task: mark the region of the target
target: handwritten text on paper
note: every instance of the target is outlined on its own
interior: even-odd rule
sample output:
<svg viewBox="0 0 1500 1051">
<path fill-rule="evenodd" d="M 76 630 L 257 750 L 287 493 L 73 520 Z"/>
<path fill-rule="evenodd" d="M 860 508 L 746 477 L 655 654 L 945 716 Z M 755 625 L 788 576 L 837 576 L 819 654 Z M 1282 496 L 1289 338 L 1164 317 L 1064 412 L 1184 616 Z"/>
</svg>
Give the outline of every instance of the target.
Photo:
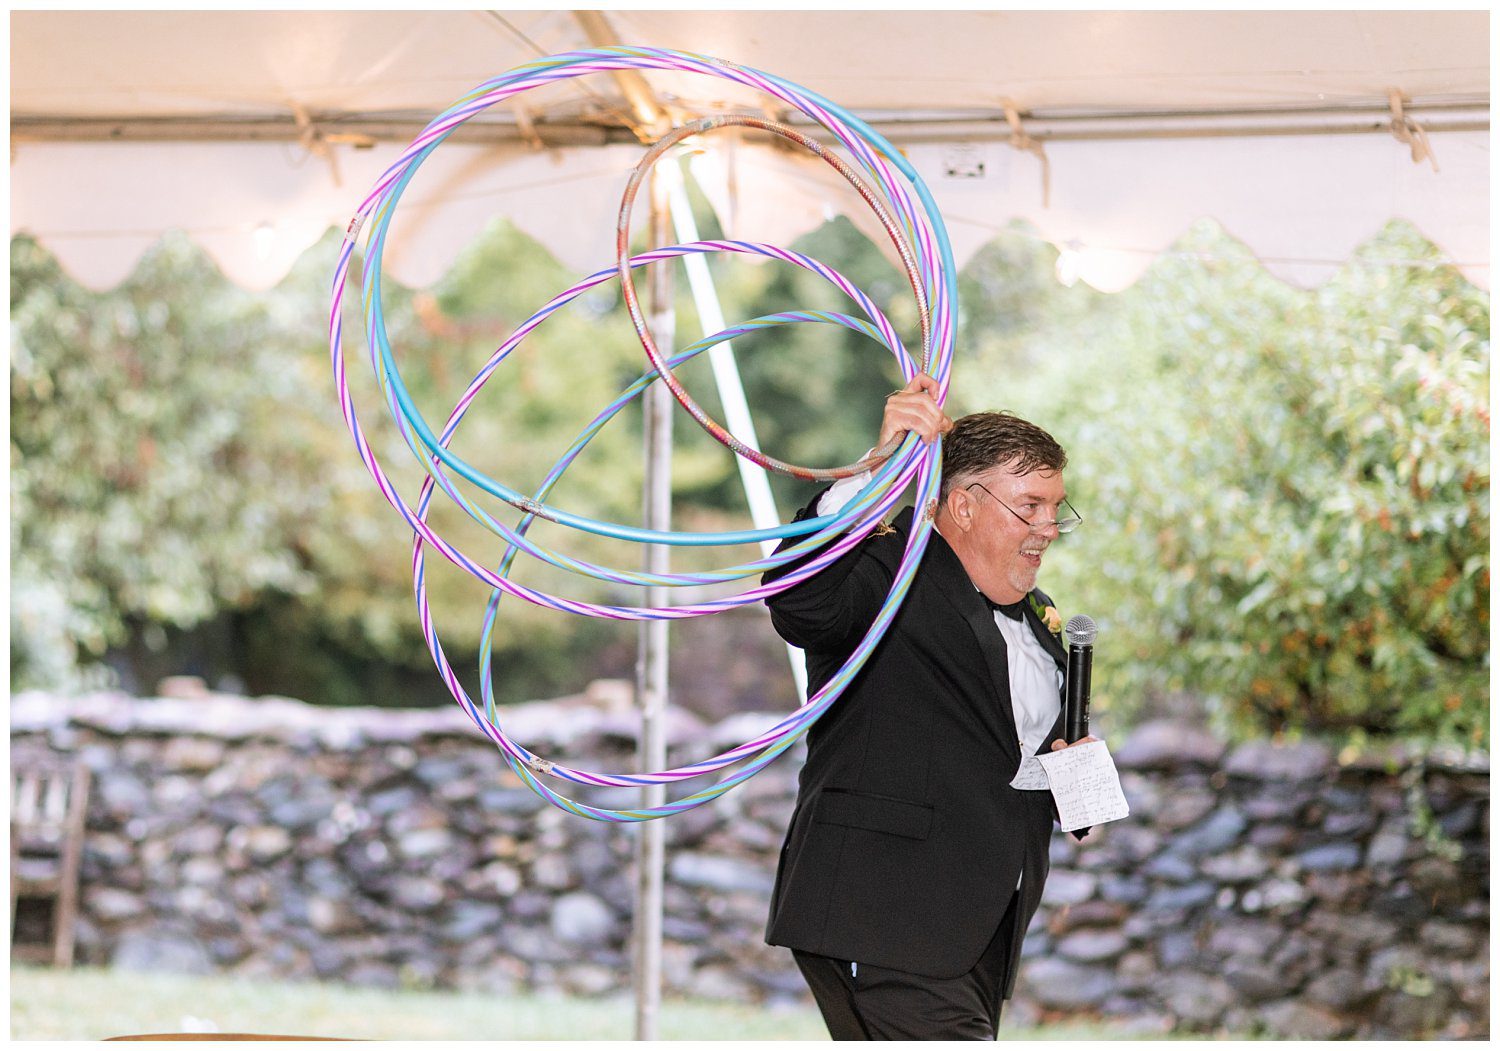
<svg viewBox="0 0 1500 1051">
<path fill-rule="evenodd" d="M 1067 831 L 1102 824 L 1129 816 L 1129 807 L 1122 790 L 1116 768 L 1104 742 L 1100 740 L 1040 755 L 1038 759 L 1045 772 L 1057 806 L 1062 830 Z"/>
</svg>

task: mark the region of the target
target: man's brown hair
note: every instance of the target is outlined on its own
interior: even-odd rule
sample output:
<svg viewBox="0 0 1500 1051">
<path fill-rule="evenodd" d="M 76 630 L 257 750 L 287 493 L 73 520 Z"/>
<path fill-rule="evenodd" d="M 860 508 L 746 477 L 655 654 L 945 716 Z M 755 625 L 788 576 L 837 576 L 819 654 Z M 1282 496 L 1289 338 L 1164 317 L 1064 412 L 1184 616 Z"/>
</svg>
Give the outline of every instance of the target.
<svg viewBox="0 0 1500 1051">
<path fill-rule="evenodd" d="M 1049 433 L 1010 412 L 982 412 L 965 416 L 955 421 L 954 428 L 943 438 L 943 477 L 940 490 L 941 503 L 955 487 L 971 483 L 980 475 L 997 466 L 1006 466 L 1011 473 L 1022 475 L 1038 470 L 1062 471 L 1067 462 L 1067 454 Z"/>
</svg>

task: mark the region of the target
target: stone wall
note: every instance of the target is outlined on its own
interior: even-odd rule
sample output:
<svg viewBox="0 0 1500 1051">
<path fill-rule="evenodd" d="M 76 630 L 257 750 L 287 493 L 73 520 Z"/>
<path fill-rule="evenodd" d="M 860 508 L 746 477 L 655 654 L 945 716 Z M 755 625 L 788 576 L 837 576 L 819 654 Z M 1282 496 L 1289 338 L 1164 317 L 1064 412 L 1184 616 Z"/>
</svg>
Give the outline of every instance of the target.
<svg viewBox="0 0 1500 1051">
<path fill-rule="evenodd" d="M 340 981 L 377 986 L 433 986 L 502 991 L 548 987 L 588 995 L 629 992 L 634 827 L 600 824 L 558 812 L 525 789 L 460 711 L 320 710 L 289 699 L 204 696 L 142 700 L 107 694 L 65 699 L 28 693 L 12 701 L 12 764 L 42 752 L 79 755 L 96 773 L 88 820 L 79 957 L 84 964 Z M 1052 878 L 1031 932 L 1010 1023 L 1102 1016 L 1142 1034 L 1170 1031 L 1316 1037 L 1488 1036 L 1488 759 L 1447 755 L 1335 757 L 1316 744 L 1226 746 L 1193 728 L 1153 723 L 1112 745 L 1133 814 L 1078 843 L 1054 837 Z M 668 993 L 773 1003 L 807 996 L 788 953 L 761 942 L 775 855 L 791 809 L 797 751 L 708 806 L 668 819 L 664 967 Z M 625 684 L 599 682 L 581 696 L 506 710 L 505 730 L 540 754 L 600 770 L 631 771 L 635 719 Z M 706 757 L 768 728 L 778 715 L 739 715 L 711 727 L 674 708 L 668 723 L 673 763 Z M 633 806 L 632 790 L 593 790 L 578 797 L 600 806 Z"/>
</svg>

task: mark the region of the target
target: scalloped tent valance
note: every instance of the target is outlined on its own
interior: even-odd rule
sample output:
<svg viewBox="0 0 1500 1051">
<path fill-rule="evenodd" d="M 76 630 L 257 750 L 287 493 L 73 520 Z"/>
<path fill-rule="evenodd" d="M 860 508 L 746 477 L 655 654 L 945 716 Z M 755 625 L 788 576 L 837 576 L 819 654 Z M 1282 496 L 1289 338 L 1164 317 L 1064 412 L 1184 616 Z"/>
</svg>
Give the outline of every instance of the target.
<svg viewBox="0 0 1500 1051">
<path fill-rule="evenodd" d="M 1212 217 L 1253 249 L 1274 274 L 1307 287 L 1321 282 L 1390 218 L 1407 218 L 1480 285 L 1488 286 L 1488 14 L 1484 12 L 610 12 L 606 16 L 620 40 L 712 54 L 783 75 L 866 117 L 904 150 L 928 182 L 946 219 L 960 263 L 1014 219 L 1025 219 L 1069 256 L 1078 277 L 1106 291 L 1125 287 L 1197 218 Z M 165 229 L 186 230 L 238 284 L 269 288 L 329 227 L 343 228 L 361 197 L 423 123 L 477 83 L 535 56 L 590 45 L 572 12 L 50 12 L 12 14 L 12 232 L 37 236 L 84 285 L 116 285 Z M 580 272 L 610 265 L 618 196 L 642 149 L 625 128 L 629 105 L 609 78 L 594 77 L 522 96 L 505 113 L 490 112 L 435 151 L 404 199 L 386 258 L 387 272 L 408 285 L 431 284 L 494 216 L 506 216 Z M 726 133 L 692 163 L 731 236 L 785 244 L 839 212 L 866 221 L 857 197 L 821 163 Z M 648 74 L 650 89 L 679 115 L 761 107 L 765 100 L 737 95 L 715 78 Z M 1437 161 L 1413 162 L 1413 146 L 1392 136 L 1391 89 Z"/>
</svg>

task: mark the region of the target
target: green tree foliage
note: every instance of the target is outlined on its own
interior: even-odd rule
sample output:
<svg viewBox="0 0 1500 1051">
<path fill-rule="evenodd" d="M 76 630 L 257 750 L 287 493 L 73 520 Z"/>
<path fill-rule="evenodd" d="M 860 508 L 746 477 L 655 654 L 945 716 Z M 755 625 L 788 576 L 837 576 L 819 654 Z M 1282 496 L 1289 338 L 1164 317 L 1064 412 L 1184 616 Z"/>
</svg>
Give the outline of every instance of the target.
<svg viewBox="0 0 1500 1051">
<path fill-rule="evenodd" d="M 959 303 L 958 350 L 950 413 L 956 415 L 977 411 L 1011 409 L 1027 415 L 1017 398 L 1030 396 L 1031 386 L 1024 377 L 1051 376 L 1065 369 L 1071 376 L 1078 348 L 1098 343 L 1104 337 L 1123 297 L 1102 293 L 1081 282 L 1067 288 L 1058 283 L 1055 271 L 1057 251 L 1025 225 L 1017 222 L 978 251 L 958 275 Z"/>
<path fill-rule="evenodd" d="M 1488 298 L 1442 264 L 1436 250 L 1408 228 L 1395 223 L 1365 247 L 1334 280 L 1310 294 L 1271 280 L 1249 254 L 1205 223 L 1121 298 L 1106 338 L 1076 347 L 1065 370 L 1038 379 L 1032 390 L 1038 410 L 1073 452 L 1069 484 L 1087 520 L 1083 531 L 1064 541 L 1054 576 L 1059 592 L 1098 616 L 1109 644 L 1101 678 L 1117 703 L 1169 687 L 1205 694 L 1239 730 L 1425 735 L 1478 744 L 1488 741 Z"/>
<path fill-rule="evenodd" d="M 27 238 L 12 241 L 12 669 L 19 682 L 57 681 L 129 640 L 132 629 L 158 636 L 162 625 L 192 624 L 271 587 L 298 594 L 314 583 L 295 545 L 288 543 L 316 513 L 316 491 L 283 483 L 283 475 L 295 469 L 299 451 L 268 425 L 286 408 L 294 412 L 311 370 L 266 338 L 274 327 L 271 306 L 234 291 L 180 239 L 169 240 L 147 258 L 129 284 L 111 296 L 90 295 L 61 275 L 54 261 Z"/>
<path fill-rule="evenodd" d="M 1394 223 L 1323 289 L 1300 292 L 1271 279 L 1244 249 L 1205 223 L 1126 292 L 1111 296 L 1055 282 L 1053 249 L 1022 229 L 1001 235 L 960 274 L 959 344 L 950 411 L 1009 408 L 1048 427 L 1070 451 L 1069 489 L 1086 525 L 1054 547 L 1043 580 L 1065 611 L 1095 614 L 1103 628 L 1097 695 L 1119 721 L 1177 694 L 1207 697 L 1224 721 L 1248 732 L 1403 733 L 1487 742 L 1488 608 L 1488 303 L 1411 230 Z M 330 234 L 268 295 L 233 289 L 184 238 L 167 238 L 123 287 L 99 296 L 78 289 L 31 240 L 12 241 L 12 672 L 15 686 L 56 685 L 104 661 L 165 671 L 233 670 L 256 692 L 285 692 L 332 703 L 441 703 L 446 696 L 422 644 L 410 591 L 410 536 L 364 472 L 338 414 L 326 357 L 326 301 L 338 236 Z M 508 360 L 474 405 L 453 447 L 480 471 L 529 492 L 581 427 L 647 365 L 611 283 L 555 315 Z M 386 289 L 386 322 L 406 384 L 434 430 L 487 356 L 523 318 L 575 279 L 513 228 L 497 223 L 432 290 Z M 763 447 L 783 459 L 812 464 L 847 463 L 869 446 L 898 371 L 883 349 L 843 329 L 804 324 L 735 341 Z M 506 600 L 494 645 L 501 702 L 571 690 L 599 673 L 627 674 L 634 657 L 634 626 L 585 620 Z M 629 410 L 598 437 L 551 498 L 563 508 L 616 522 L 639 520 L 641 415 Z M 743 528 L 747 523 L 732 457 L 678 413 L 673 512 L 680 529 Z M 730 321 L 795 307 L 850 309 L 822 280 L 780 263 L 710 258 Z M 841 270 L 884 303 L 914 352 L 918 329 L 900 271 L 842 219 L 795 246 Z M 377 455 L 410 500 L 424 476 L 385 413 L 353 311 L 345 318 L 354 398 Z M 471 685 L 485 589 L 433 554 L 428 588 L 449 657 Z M 573 556 L 627 568 L 641 559 L 637 547 L 547 526 L 532 536 Z M 521 560 L 517 580 L 577 597 L 635 604 L 642 596 Z M 503 545 L 439 498 L 433 524 L 475 558 L 497 563 Z M 706 360 L 680 372 L 701 405 L 722 419 Z M 675 549 L 674 567 L 724 566 L 749 550 Z M 778 477 L 773 483 L 785 514 L 811 497 L 813 486 Z M 680 279 L 678 347 L 700 331 Z M 508 523 L 517 512 L 464 484 L 465 495 Z"/>
<path fill-rule="evenodd" d="M 330 235 L 274 291 L 260 296 L 232 287 L 184 237 L 167 237 L 122 287 L 100 295 L 80 289 L 28 238 L 12 243 L 12 674 L 16 686 L 66 684 L 80 668 L 95 682 L 106 655 L 148 690 L 165 670 L 231 671 L 257 691 L 280 691 L 341 703 L 408 703 L 445 697 L 421 640 L 411 592 L 410 535 L 368 478 L 339 416 L 326 352 L 326 312 L 337 237 Z M 612 289 L 557 314 L 509 359 L 469 413 L 453 447 L 483 472 L 529 492 L 584 424 L 646 364 Z M 511 227 L 500 227 L 478 243 L 436 288 L 423 292 L 387 287 L 385 317 L 399 366 L 418 406 L 436 431 L 464 386 L 506 334 L 574 278 Z M 608 629 L 508 599 L 496 641 L 500 690 L 507 701 L 582 685 L 564 679 L 571 661 L 614 640 Z M 557 503 L 582 514 L 631 523 L 639 515 L 640 418 L 625 414 L 595 442 L 553 495 Z M 387 415 L 367 364 L 356 310 L 345 318 L 350 376 L 359 413 L 378 457 L 410 502 L 424 477 Z M 454 665 L 471 672 L 487 591 L 434 554 L 428 559 L 431 600 Z M 503 545 L 439 497 L 432 516 L 438 531 L 484 562 L 499 563 Z M 638 549 L 538 528 L 532 536 L 582 557 L 633 567 Z M 518 580 L 596 599 L 627 597 L 563 574 L 522 568 Z M 216 669 L 188 654 L 227 633 L 232 639 Z M 519 513 L 469 487 L 465 494 L 512 524 Z"/>
</svg>

